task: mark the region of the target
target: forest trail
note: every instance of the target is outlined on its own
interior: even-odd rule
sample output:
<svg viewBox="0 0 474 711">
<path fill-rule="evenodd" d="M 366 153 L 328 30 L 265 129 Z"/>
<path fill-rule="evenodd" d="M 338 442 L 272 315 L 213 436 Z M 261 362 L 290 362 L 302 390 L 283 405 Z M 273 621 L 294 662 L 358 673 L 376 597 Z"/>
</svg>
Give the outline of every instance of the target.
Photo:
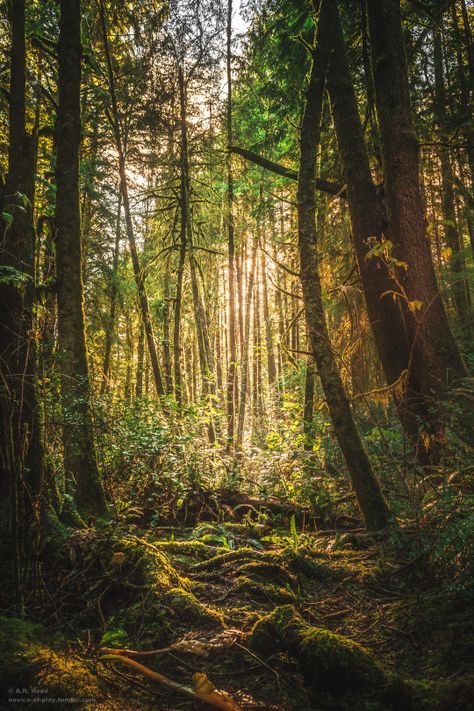
<svg viewBox="0 0 474 711">
<path fill-rule="evenodd" d="M 471 709 L 473 624 L 468 608 L 453 607 L 446 592 L 441 595 L 431 588 L 422 569 L 422 559 L 390 560 L 393 546 L 356 533 L 299 533 L 294 526 L 269 533 L 266 526 L 208 522 L 191 529 L 141 530 L 133 525 L 100 531 L 78 530 L 65 542 L 62 564 L 48 571 L 49 600 L 44 601 L 38 618 L 44 620 L 43 628 L 3 617 L 0 630 L 2 648 L 17 639 L 16 654 L 2 672 L 3 679 L 23 678 L 22 686 L 46 688 L 52 697 L 72 696 L 82 700 L 66 707 L 89 709 L 159 709 L 163 711 L 212 708 L 210 704 L 191 698 L 188 690 L 204 682 L 204 688 L 221 690 L 225 710 L 252 709 L 283 711 L 322 709 Z M 181 689 L 154 682 L 109 655 L 124 654 L 176 683 Z M 132 653 L 159 650 L 156 654 L 140 656 Z"/>
</svg>

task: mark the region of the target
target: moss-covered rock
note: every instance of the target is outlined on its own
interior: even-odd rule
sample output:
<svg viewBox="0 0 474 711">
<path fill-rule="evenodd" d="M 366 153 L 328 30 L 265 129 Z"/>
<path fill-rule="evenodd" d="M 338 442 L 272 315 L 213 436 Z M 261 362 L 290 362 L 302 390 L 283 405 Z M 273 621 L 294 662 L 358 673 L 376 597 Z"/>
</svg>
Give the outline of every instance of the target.
<svg viewBox="0 0 474 711">
<path fill-rule="evenodd" d="M 285 651 L 298 660 L 307 683 L 321 690 L 337 692 L 351 689 L 370 690 L 386 681 L 384 672 L 368 651 L 360 645 L 345 638 L 307 624 L 290 604 L 277 608 L 270 614 L 262 618 L 254 627 L 251 634 L 251 646 L 262 653 L 270 654 L 276 650 Z"/>
</svg>

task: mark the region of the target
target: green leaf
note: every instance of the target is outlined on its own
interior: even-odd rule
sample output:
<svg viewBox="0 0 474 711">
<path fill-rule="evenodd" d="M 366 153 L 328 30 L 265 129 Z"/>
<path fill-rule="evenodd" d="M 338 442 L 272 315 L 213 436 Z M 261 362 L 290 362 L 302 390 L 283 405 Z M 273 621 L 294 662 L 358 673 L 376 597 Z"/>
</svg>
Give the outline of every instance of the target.
<svg viewBox="0 0 474 711">
<path fill-rule="evenodd" d="M 117 645 L 123 643 L 128 637 L 127 632 L 121 628 L 114 628 L 104 633 L 100 641 L 99 646 L 113 645 Z"/>
</svg>

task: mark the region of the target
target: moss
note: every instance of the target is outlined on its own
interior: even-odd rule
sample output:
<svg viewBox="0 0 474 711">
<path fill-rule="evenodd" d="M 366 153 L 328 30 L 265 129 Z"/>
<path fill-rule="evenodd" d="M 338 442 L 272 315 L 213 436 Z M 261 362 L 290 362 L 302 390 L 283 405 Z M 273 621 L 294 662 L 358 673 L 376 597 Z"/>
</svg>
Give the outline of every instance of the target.
<svg viewBox="0 0 474 711">
<path fill-rule="evenodd" d="M 295 603 L 295 596 L 293 592 L 286 588 L 253 580 L 245 576 L 240 576 L 236 578 L 237 586 L 237 590 L 233 590 L 234 595 L 239 595 L 246 594 L 251 598 L 256 598 L 260 600 L 277 604 Z"/>
<path fill-rule="evenodd" d="M 137 586 L 151 586 L 158 585 L 164 587 L 176 586 L 182 584 L 182 579 L 173 566 L 169 558 L 153 544 L 141 539 L 129 538 L 123 538 L 113 545 L 108 563 L 109 572 L 114 576 L 130 582 Z"/>
<path fill-rule="evenodd" d="M 192 593 L 181 588 L 172 588 L 166 593 L 165 598 L 167 604 L 175 615 L 182 621 L 201 628 L 208 629 L 221 628 L 223 625 L 223 617 L 222 613 L 207 606 L 199 602 Z"/>
<path fill-rule="evenodd" d="M 68 653 L 56 651 L 46 646 L 40 645 L 34 645 L 25 650 L 22 656 L 25 661 L 36 669 L 35 682 L 38 686 L 48 689 L 48 695 L 53 697 L 78 697 L 99 699 L 102 695 L 101 688 L 96 677 L 82 660 Z"/>
<path fill-rule="evenodd" d="M 326 562 L 321 562 L 322 554 L 303 549 L 297 550 L 285 549 L 280 556 L 281 562 L 288 566 L 291 571 L 297 574 L 302 574 L 310 578 L 313 578 L 324 582 L 329 581 L 338 580 L 343 577 L 340 571 L 333 568 Z"/>
<path fill-rule="evenodd" d="M 43 633 L 41 626 L 16 618 L 0 617 L 0 677 L 3 683 L 7 686 L 18 680 L 19 662 L 20 656 L 27 646 L 37 640 Z"/>
<path fill-rule="evenodd" d="M 369 690 L 382 684 L 386 678 L 383 671 L 365 648 L 358 644 L 345 638 L 307 624 L 291 605 L 286 605 L 276 609 L 269 615 L 261 619 L 252 630 L 251 645 L 260 652 L 271 653 L 276 649 L 287 652 L 298 660 L 307 683 L 319 689 L 336 692 L 350 689 Z"/>
<path fill-rule="evenodd" d="M 231 563 L 235 563 L 236 561 L 255 560 L 266 560 L 271 558 L 270 554 L 249 548 L 245 547 L 229 551 L 216 555 L 208 560 L 197 564 L 192 569 L 197 572 L 201 572 L 205 571 L 209 572 L 220 569 Z"/>
<path fill-rule="evenodd" d="M 54 649 L 46 643 L 46 633 L 42 627 L 16 618 L 0 617 L 0 677 L 5 688 L 30 688 L 47 689 L 48 697 L 56 700 L 60 697 L 68 698 L 75 697 L 101 699 L 103 694 L 97 679 L 84 662 L 68 651 Z M 78 704 L 68 703 L 68 708 L 76 708 Z M 87 708 L 82 701 L 81 708 Z"/>
<path fill-rule="evenodd" d="M 245 631 L 251 629 L 260 618 L 260 614 L 249 605 L 239 605 L 227 608 L 229 618 L 229 622 L 232 627 L 238 627 Z"/>
<path fill-rule="evenodd" d="M 205 560 L 216 555 L 217 548 L 203 543 L 200 541 L 158 541 L 153 543 L 157 549 L 162 550 L 169 554 L 192 558 L 199 560 Z"/>
<path fill-rule="evenodd" d="M 237 574 L 268 581 L 270 582 L 279 581 L 280 584 L 290 583 L 291 584 L 296 582 L 294 578 L 284 566 L 270 561 L 250 561 L 239 566 L 236 571 Z"/>
</svg>

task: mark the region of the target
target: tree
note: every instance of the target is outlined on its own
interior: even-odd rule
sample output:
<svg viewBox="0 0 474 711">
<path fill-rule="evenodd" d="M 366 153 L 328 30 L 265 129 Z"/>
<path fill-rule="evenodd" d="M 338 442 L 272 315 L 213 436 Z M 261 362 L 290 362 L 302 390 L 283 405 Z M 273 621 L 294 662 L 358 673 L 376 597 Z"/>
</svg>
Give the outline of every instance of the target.
<svg viewBox="0 0 474 711">
<path fill-rule="evenodd" d="M 326 74 L 330 53 L 330 39 L 334 30 L 334 13 L 333 0 L 322 0 L 319 15 L 316 50 L 313 57 L 300 135 L 300 161 L 297 198 L 298 206 L 298 236 L 302 289 L 310 342 L 321 382 L 326 398 L 336 438 L 342 451 L 367 529 L 380 529 L 386 527 L 390 519 L 390 515 L 357 430 L 332 348 L 326 324 L 321 289 L 317 244 L 315 179 Z"/>
<path fill-rule="evenodd" d="M 37 557 L 40 529 L 41 498 L 44 480 L 44 461 L 41 404 L 38 400 L 36 389 L 36 334 L 33 313 L 35 278 L 35 234 L 33 224 L 34 182 L 37 142 L 37 124 L 29 134 L 26 128 L 26 67 L 25 0 L 14 0 L 10 6 L 11 45 L 9 111 L 8 171 L 0 196 L 1 215 L 0 220 L 1 239 L 0 296 L 1 327 L 0 334 L 0 458 L 2 501 L 4 522 L 8 522 L 3 535 L 7 538 L 11 536 L 18 606 L 21 611 L 23 601 L 20 557 L 25 542 L 34 544 L 34 553 Z"/>
<path fill-rule="evenodd" d="M 79 198 L 79 149 L 81 138 L 80 103 L 81 71 L 81 9 L 79 0 L 62 0 L 61 5 L 58 51 L 58 88 L 56 180 L 57 186 L 55 218 L 55 226 L 59 352 L 63 422 L 64 462 L 66 473 L 75 484 L 77 505 L 80 512 L 86 515 L 100 515 L 106 513 L 106 503 L 99 475 L 95 452 L 85 327 L 81 247 L 81 220 Z"/>
</svg>

